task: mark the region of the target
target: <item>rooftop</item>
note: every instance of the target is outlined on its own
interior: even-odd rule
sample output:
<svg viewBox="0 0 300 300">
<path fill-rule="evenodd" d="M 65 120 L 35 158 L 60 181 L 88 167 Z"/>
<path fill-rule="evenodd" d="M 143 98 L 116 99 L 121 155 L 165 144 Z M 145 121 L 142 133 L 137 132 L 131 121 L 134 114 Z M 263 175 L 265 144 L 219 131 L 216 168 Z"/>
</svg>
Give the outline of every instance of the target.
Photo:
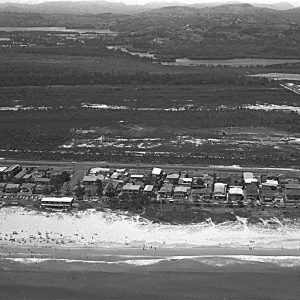
<svg viewBox="0 0 300 300">
<path fill-rule="evenodd" d="M 144 192 L 152 192 L 154 187 L 153 185 L 146 185 L 144 189 Z"/>
<path fill-rule="evenodd" d="M 152 171 L 152 175 L 160 175 L 162 171 L 162 169 L 160 168 L 154 167 Z"/>
<path fill-rule="evenodd" d="M 180 175 L 178 174 L 168 174 L 166 178 L 167 179 L 179 179 Z"/>
<path fill-rule="evenodd" d="M 289 195 L 292 196 L 300 196 L 300 190 L 298 189 L 289 189 L 291 190 L 286 190 L 285 193 L 288 197 Z"/>
<path fill-rule="evenodd" d="M 4 171 L 6 172 L 10 172 L 17 168 L 21 167 L 20 166 L 19 164 L 15 164 L 10 166 Z"/>
<path fill-rule="evenodd" d="M 134 174 L 130 175 L 130 178 L 139 178 L 143 179 L 144 177 L 144 175 L 142 174 Z"/>
<path fill-rule="evenodd" d="M 242 188 L 240 187 L 230 187 L 228 193 L 231 195 L 243 195 L 244 193 Z"/>
<path fill-rule="evenodd" d="M 83 178 L 83 182 L 96 182 L 98 180 L 102 181 L 104 180 L 104 176 L 102 175 L 96 175 L 98 176 L 90 175 L 85 175 Z"/>
<path fill-rule="evenodd" d="M 71 203 L 74 199 L 71 197 L 43 197 L 41 200 L 42 204 L 44 202 L 56 202 L 67 203 Z"/>
<path fill-rule="evenodd" d="M 291 184 L 286 184 L 285 187 L 286 190 L 291 189 L 300 189 L 300 184 L 294 183 L 289 183 Z"/>
<path fill-rule="evenodd" d="M 90 169 L 90 174 L 104 173 L 108 173 L 110 172 L 110 168 L 105 168 L 98 167 Z"/>
<path fill-rule="evenodd" d="M 8 168 L 6 167 L 0 167 L 0 173 L 6 170 Z"/>
<path fill-rule="evenodd" d="M 174 193 L 179 192 L 187 193 L 189 189 L 188 187 L 180 186 L 176 186 L 174 190 Z"/>
<path fill-rule="evenodd" d="M 40 178 L 38 177 L 33 180 L 36 182 L 49 182 L 52 180 L 48 178 Z"/>
<path fill-rule="evenodd" d="M 18 188 L 21 186 L 18 184 L 14 184 L 10 183 L 6 185 L 6 189 L 11 189 Z"/>
<path fill-rule="evenodd" d="M 140 185 L 132 185 L 134 184 L 127 183 L 123 188 L 123 190 L 126 190 L 139 191 L 141 187 Z"/>
<path fill-rule="evenodd" d="M 173 185 L 171 184 L 165 184 L 160 188 L 159 193 L 170 192 L 172 192 L 173 188 Z"/>
</svg>

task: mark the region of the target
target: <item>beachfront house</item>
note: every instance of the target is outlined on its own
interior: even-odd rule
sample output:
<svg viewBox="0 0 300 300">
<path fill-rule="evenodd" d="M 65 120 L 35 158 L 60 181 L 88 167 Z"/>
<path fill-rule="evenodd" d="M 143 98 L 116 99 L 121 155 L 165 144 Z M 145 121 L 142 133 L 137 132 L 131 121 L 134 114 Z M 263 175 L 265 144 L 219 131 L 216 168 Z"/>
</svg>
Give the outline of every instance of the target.
<svg viewBox="0 0 300 300">
<path fill-rule="evenodd" d="M 234 204 L 238 204 L 243 203 L 244 197 L 244 192 L 241 186 L 230 186 L 228 190 L 227 197 L 227 201 L 230 203 Z"/>
<path fill-rule="evenodd" d="M 285 204 L 288 206 L 292 205 L 295 206 L 300 206 L 300 184 L 288 184 L 286 185 L 285 186 L 285 192 L 284 190 L 285 198 Z"/>
<path fill-rule="evenodd" d="M 213 198 L 216 200 L 226 201 L 227 193 L 227 184 L 220 182 L 218 182 L 214 184 L 213 193 Z"/>
<path fill-rule="evenodd" d="M 190 191 L 190 187 L 186 186 L 176 186 L 174 189 L 173 197 L 175 202 L 180 202 L 188 200 L 188 198 Z"/>
<path fill-rule="evenodd" d="M 259 200 L 259 190 L 257 184 L 247 184 L 244 191 L 245 193 L 245 198 L 250 202 L 254 202 L 258 200 Z"/>
<path fill-rule="evenodd" d="M 259 192 L 260 202 L 264 204 L 273 204 L 274 201 L 276 197 L 280 194 L 278 188 L 278 181 L 276 180 L 266 180 L 266 182 L 262 183 L 262 184 L 259 189 Z"/>
<path fill-rule="evenodd" d="M 158 201 L 161 198 L 165 199 L 166 198 L 171 198 L 173 194 L 174 187 L 173 184 L 169 183 L 164 184 L 159 190 L 158 193 Z"/>
<path fill-rule="evenodd" d="M 123 186 L 122 190 L 122 194 L 123 196 L 132 197 L 136 196 L 140 194 L 142 190 L 142 186 L 140 185 L 135 185 L 131 183 L 127 183 L 127 184 Z"/>
<path fill-rule="evenodd" d="M 72 197 L 43 197 L 40 203 L 42 208 L 55 209 L 71 209 L 74 202 L 74 198 Z"/>
<path fill-rule="evenodd" d="M 103 191 L 103 195 L 111 197 L 113 195 L 118 194 L 121 192 L 124 185 L 124 181 L 122 180 L 116 180 L 108 179 L 104 179 L 102 183 Z"/>
<path fill-rule="evenodd" d="M 210 187 L 206 187 L 208 188 L 192 189 L 192 198 L 195 203 L 201 202 L 203 201 L 210 200 L 212 196 L 212 188 Z"/>
</svg>

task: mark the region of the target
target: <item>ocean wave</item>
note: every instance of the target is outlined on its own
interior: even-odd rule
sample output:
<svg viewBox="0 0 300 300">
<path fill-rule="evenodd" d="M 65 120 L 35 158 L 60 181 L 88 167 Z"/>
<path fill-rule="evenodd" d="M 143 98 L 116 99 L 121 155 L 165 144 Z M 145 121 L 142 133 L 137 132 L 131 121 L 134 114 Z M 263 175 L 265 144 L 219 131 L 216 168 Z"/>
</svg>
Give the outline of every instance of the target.
<svg viewBox="0 0 300 300">
<path fill-rule="evenodd" d="M 8 257 L 2 259 L 10 261 L 13 263 L 30 264 L 36 264 L 54 262 L 72 263 L 110 265 L 126 265 L 139 267 L 155 265 L 161 263 L 166 263 L 168 264 L 183 261 L 193 261 L 193 264 L 197 263 L 217 267 L 222 267 L 245 264 L 270 264 L 285 268 L 298 267 L 300 266 L 300 256 L 275 256 L 241 255 L 203 255 L 201 256 L 171 256 L 159 257 L 157 258 L 152 256 L 140 258 L 135 258 L 123 260 L 110 261 L 108 260 L 90 260 L 54 258 L 17 258 L 13 257 L 7 258 Z"/>
</svg>

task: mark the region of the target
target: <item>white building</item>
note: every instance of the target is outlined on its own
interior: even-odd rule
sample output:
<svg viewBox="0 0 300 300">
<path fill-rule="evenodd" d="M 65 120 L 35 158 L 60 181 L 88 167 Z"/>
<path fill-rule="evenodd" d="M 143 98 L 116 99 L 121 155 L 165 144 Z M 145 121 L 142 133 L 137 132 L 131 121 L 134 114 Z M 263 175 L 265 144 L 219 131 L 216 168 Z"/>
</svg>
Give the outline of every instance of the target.
<svg viewBox="0 0 300 300">
<path fill-rule="evenodd" d="M 74 198 L 72 197 L 43 197 L 41 200 L 41 207 L 44 208 L 63 209 L 68 209 L 72 207 L 74 200 Z"/>
</svg>

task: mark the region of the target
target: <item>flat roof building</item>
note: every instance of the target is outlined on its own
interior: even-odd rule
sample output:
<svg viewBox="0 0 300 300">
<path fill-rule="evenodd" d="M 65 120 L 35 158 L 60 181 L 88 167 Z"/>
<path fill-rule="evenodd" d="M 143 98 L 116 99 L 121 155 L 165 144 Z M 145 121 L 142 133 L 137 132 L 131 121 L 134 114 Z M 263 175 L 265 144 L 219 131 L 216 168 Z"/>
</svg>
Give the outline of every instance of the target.
<svg viewBox="0 0 300 300">
<path fill-rule="evenodd" d="M 74 198 L 70 197 L 43 197 L 41 200 L 41 207 L 45 208 L 60 209 L 68 209 L 72 207 L 74 200 Z"/>
</svg>

